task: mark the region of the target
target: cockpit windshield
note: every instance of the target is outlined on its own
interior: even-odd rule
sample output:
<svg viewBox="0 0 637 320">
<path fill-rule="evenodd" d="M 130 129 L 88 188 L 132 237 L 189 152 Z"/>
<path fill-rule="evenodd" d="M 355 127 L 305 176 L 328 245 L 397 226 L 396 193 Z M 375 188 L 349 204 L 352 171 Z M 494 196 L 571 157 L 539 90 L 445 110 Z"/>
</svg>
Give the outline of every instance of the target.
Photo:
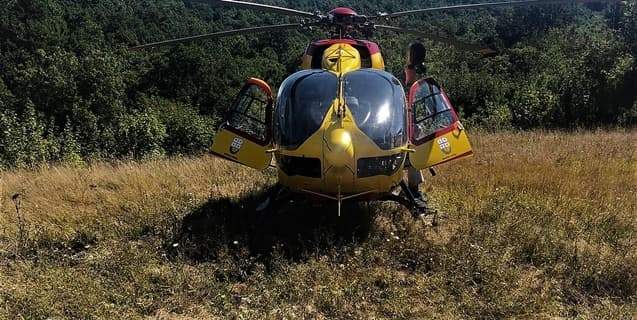
<svg viewBox="0 0 637 320">
<path fill-rule="evenodd" d="M 364 69 L 348 73 L 344 77 L 344 93 L 346 105 L 354 116 L 357 126 L 381 148 L 387 150 L 402 146 L 406 142 L 407 136 L 406 101 L 403 87 L 397 79 L 387 72 L 371 69 Z"/>
<path fill-rule="evenodd" d="M 347 106 L 353 116 L 357 126 L 381 148 L 385 150 L 389 150 L 404 145 L 407 139 L 406 101 L 403 87 L 397 79 L 387 72 L 371 69 L 364 69 L 347 73 L 343 79 L 344 98 Z M 330 107 L 334 102 L 339 92 L 339 81 L 336 75 L 330 72 L 322 70 L 304 70 L 296 73 L 284 81 L 279 90 L 274 120 L 275 136 L 276 142 L 280 145 L 287 148 L 295 148 L 299 146 L 319 129 Z"/>
<path fill-rule="evenodd" d="M 332 73 L 322 70 L 306 70 L 295 73 L 283 82 L 279 91 L 275 113 L 275 136 L 277 143 L 287 148 L 295 148 L 299 146 L 319 129 L 328 110 L 336 98 L 338 91 L 338 78 Z"/>
</svg>

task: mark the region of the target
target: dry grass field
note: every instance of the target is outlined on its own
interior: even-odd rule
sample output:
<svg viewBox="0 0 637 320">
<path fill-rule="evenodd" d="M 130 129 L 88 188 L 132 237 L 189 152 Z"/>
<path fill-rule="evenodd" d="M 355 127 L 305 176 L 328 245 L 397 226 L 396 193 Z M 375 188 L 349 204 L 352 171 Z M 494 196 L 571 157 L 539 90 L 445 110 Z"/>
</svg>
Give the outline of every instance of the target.
<svg viewBox="0 0 637 320">
<path fill-rule="evenodd" d="M 276 180 L 273 172 L 260 173 L 210 157 L 154 161 L 142 163 L 99 164 L 84 168 L 51 167 L 35 171 L 0 172 L 0 319 L 89 319 L 93 318 L 230 319 L 544 319 L 567 318 L 592 319 L 637 319 L 637 131 L 603 131 L 570 133 L 533 132 L 522 133 L 473 134 L 476 157 L 441 167 L 436 178 L 428 178 L 427 187 L 433 206 L 446 214 L 436 228 L 410 218 L 406 211 L 388 202 L 347 206 L 341 219 L 330 206 L 321 208 L 295 203 L 266 220 L 256 218 L 253 210 L 257 198 Z"/>
</svg>

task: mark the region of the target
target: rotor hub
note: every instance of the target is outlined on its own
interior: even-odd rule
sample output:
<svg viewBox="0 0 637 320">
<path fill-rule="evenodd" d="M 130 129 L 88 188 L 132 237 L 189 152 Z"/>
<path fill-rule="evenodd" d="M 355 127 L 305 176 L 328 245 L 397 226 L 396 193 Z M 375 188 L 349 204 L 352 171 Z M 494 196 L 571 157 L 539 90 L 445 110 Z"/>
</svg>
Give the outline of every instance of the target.
<svg viewBox="0 0 637 320">
<path fill-rule="evenodd" d="M 353 9 L 345 7 L 339 7 L 334 9 L 329 12 L 330 15 L 336 18 L 339 17 L 346 17 L 357 16 L 358 14 Z"/>
</svg>

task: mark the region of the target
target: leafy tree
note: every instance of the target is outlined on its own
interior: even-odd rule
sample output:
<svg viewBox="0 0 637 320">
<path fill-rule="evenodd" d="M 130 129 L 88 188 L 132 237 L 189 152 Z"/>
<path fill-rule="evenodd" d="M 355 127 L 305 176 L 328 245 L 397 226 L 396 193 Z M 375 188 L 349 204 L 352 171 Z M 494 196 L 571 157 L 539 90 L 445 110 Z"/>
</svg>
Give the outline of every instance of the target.
<svg viewBox="0 0 637 320">
<path fill-rule="evenodd" d="M 23 113 L 19 114 L 12 110 L 6 110 L 0 113 L 0 167 L 4 168 L 13 167 L 34 167 L 41 163 L 48 161 L 52 158 L 52 152 L 57 147 L 54 140 L 47 137 L 45 126 L 33 107 L 32 104 L 28 103 Z"/>
<path fill-rule="evenodd" d="M 59 149 L 58 153 L 59 155 L 59 160 L 66 164 L 76 166 L 80 166 L 84 165 L 84 161 L 81 154 L 81 147 L 77 139 L 76 134 L 73 130 L 72 124 L 68 121 L 63 130 L 60 136 Z"/>
<path fill-rule="evenodd" d="M 134 112 L 121 117 L 118 121 L 114 129 L 114 140 L 118 141 L 118 145 L 113 150 L 115 154 L 121 157 L 127 157 L 136 159 L 157 157 L 165 153 L 162 147 L 163 142 L 166 137 L 166 128 L 164 124 L 160 122 L 156 114 L 148 112 Z"/>
<path fill-rule="evenodd" d="M 178 154 L 182 155 L 193 154 L 208 150 L 211 145 L 215 129 L 214 122 L 212 119 L 201 115 L 187 105 L 182 103 L 176 103 L 166 100 L 158 98 L 146 100 L 145 103 L 149 109 L 158 110 L 159 120 L 166 126 L 166 137 L 163 142 L 163 147 L 166 152 L 173 155 Z"/>
<path fill-rule="evenodd" d="M 83 160 L 123 157 L 143 158 L 166 154 L 191 154 L 207 150 L 211 142 L 215 119 L 221 119 L 247 77 L 263 78 L 275 89 L 286 76 L 298 70 L 302 53 L 309 41 L 326 35 L 319 32 L 286 32 L 243 36 L 185 44 L 152 51 L 130 52 L 126 48 L 137 44 L 196 34 L 250 26 L 292 22 L 292 18 L 243 10 L 213 7 L 201 2 L 173 0 L 11 0 L 0 3 L 0 167 L 31 166 L 44 161 L 65 161 L 80 165 Z M 441 81 L 461 114 L 472 122 L 492 129 L 616 125 L 636 125 L 637 103 L 637 9 L 633 0 L 606 8 L 592 4 L 511 8 L 430 14 L 397 19 L 398 25 L 441 34 L 452 35 L 469 42 L 487 41 L 501 50 L 496 57 L 486 58 L 427 41 L 429 74 Z M 347 4 L 362 13 L 391 12 L 421 7 L 422 3 L 414 0 L 384 1 L 309 1 L 270 0 L 266 2 L 308 11 L 325 10 Z M 388 70 L 398 75 L 402 73 L 405 49 L 414 36 L 379 33 L 375 39 L 381 44 Z M 443 5 L 456 2 L 436 0 L 427 5 Z"/>
</svg>

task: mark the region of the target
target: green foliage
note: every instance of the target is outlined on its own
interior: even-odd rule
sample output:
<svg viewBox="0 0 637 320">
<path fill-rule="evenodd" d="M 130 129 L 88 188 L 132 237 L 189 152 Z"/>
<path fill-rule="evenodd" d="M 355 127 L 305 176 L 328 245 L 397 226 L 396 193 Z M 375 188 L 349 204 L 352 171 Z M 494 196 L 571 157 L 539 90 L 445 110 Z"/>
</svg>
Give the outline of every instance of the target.
<svg viewBox="0 0 637 320">
<path fill-rule="evenodd" d="M 621 125 L 628 126 L 632 126 L 637 125 L 637 101 L 635 101 L 634 105 L 629 109 L 624 112 L 621 117 L 619 122 Z"/>
<path fill-rule="evenodd" d="M 9 91 L 6 85 L 2 79 L 0 79 L 0 108 L 4 109 L 9 107 L 14 99 L 14 98 L 13 94 Z"/>
<path fill-rule="evenodd" d="M 621 32 L 622 36 L 626 39 L 626 43 L 633 53 L 637 53 L 637 4 L 633 1 L 627 0 L 629 1 L 623 1 L 621 5 L 616 6 L 610 13 L 609 16 L 611 23 Z"/>
<path fill-rule="evenodd" d="M 118 143 L 117 147 L 113 150 L 117 156 L 134 158 L 155 157 L 165 153 L 162 147 L 163 142 L 166 137 L 166 127 L 159 119 L 156 114 L 148 112 L 133 112 L 133 113 L 122 116 L 117 122 L 114 132 L 114 140 Z"/>
<path fill-rule="evenodd" d="M 247 77 L 262 78 L 276 88 L 286 76 L 298 69 L 302 52 L 310 40 L 325 36 L 320 33 L 286 32 L 243 36 L 176 46 L 155 51 L 129 52 L 126 48 L 133 45 L 183 36 L 249 26 L 291 22 L 291 18 L 175 0 L 99 1 L 58 0 L 13 0 L 0 4 L 0 111 L 3 123 L 1 167 L 31 166 L 40 161 L 61 161 L 79 164 L 86 160 L 119 157 L 145 158 L 165 154 L 192 154 L 207 150 L 211 143 L 214 119 L 221 119 Z M 428 71 L 443 83 L 460 113 L 472 123 L 492 129 L 616 125 L 635 125 L 635 111 L 637 72 L 637 10 L 634 1 L 608 7 L 573 5 L 482 10 L 415 16 L 395 21 L 402 26 L 454 36 L 467 41 L 485 39 L 500 50 L 499 56 L 487 58 L 429 42 Z M 414 8 L 422 4 L 415 1 L 290 1 L 276 0 L 269 3 L 311 11 L 328 9 L 341 5 L 350 6 L 362 13 L 388 12 Z M 413 36 L 380 33 L 375 39 L 382 47 L 388 70 L 401 77 L 405 50 Z M 429 5 L 446 4 L 447 0 L 439 0 Z"/>
<path fill-rule="evenodd" d="M 81 167 L 84 163 L 81 154 L 81 147 L 77 139 L 76 134 L 73 130 L 70 122 L 67 122 L 65 127 L 60 136 L 60 148 L 59 153 L 61 161 L 66 164 L 78 167 Z"/>
<path fill-rule="evenodd" d="M 531 84 L 520 88 L 515 92 L 511 102 L 511 106 L 512 121 L 518 126 L 528 128 L 551 125 L 552 115 L 557 112 L 557 97 L 550 92 L 547 92 L 544 87 Z"/>
<path fill-rule="evenodd" d="M 508 105 L 502 104 L 497 105 L 491 102 L 487 102 L 487 106 L 480 113 L 473 117 L 469 119 L 469 125 L 476 126 L 481 126 L 487 129 L 492 130 L 500 130 L 511 129 L 511 125 L 513 116 L 512 112 Z"/>
<path fill-rule="evenodd" d="M 12 110 L 5 110 L 0 113 L 0 168 L 17 167 L 33 167 L 43 162 L 51 159 L 51 153 L 57 146 L 55 141 L 46 135 L 46 130 L 41 119 L 39 118 L 31 104 L 27 104 L 26 108 L 22 114 L 18 114 Z"/>
<path fill-rule="evenodd" d="M 78 95 L 75 75 L 79 72 L 80 64 L 76 56 L 69 52 L 57 48 L 49 50 L 39 49 L 30 55 L 24 53 L 15 60 L 27 59 L 24 63 L 17 63 L 8 70 L 6 77 L 14 92 L 19 94 L 23 99 L 27 99 L 33 102 L 37 109 L 51 116 L 66 118 L 72 107 L 77 101 Z"/>
<path fill-rule="evenodd" d="M 548 30 L 546 34 L 523 41 L 515 48 L 505 51 L 497 57 L 486 61 L 475 58 L 462 60 L 457 56 L 452 58 L 459 62 L 448 64 L 443 62 L 447 54 L 446 50 L 433 50 L 430 55 L 430 71 L 446 84 L 456 105 L 476 122 L 488 127 L 493 126 L 493 106 L 507 107 L 510 113 L 509 124 L 519 128 L 593 126 L 617 123 L 620 117 L 636 99 L 634 57 L 627 52 L 621 39 L 616 37 L 611 29 L 598 19 L 593 17 L 587 21 Z"/>
<path fill-rule="evenodd" d="M 200 115 L 185 104 L 179 103 L 175 103 L 165 100 L 157 99 L 153 99 L 145 103 L 151 108 L 157 110 L 160 121 L 166 126 L 166 137 L 163 142 L 163 147 L 166 152 L 170 154 L 177 154 L 181 155 L 194 154 L 207 150 L 211 146 L 215 129 L 214 122 L 212 119 Z"/>
</svg>

